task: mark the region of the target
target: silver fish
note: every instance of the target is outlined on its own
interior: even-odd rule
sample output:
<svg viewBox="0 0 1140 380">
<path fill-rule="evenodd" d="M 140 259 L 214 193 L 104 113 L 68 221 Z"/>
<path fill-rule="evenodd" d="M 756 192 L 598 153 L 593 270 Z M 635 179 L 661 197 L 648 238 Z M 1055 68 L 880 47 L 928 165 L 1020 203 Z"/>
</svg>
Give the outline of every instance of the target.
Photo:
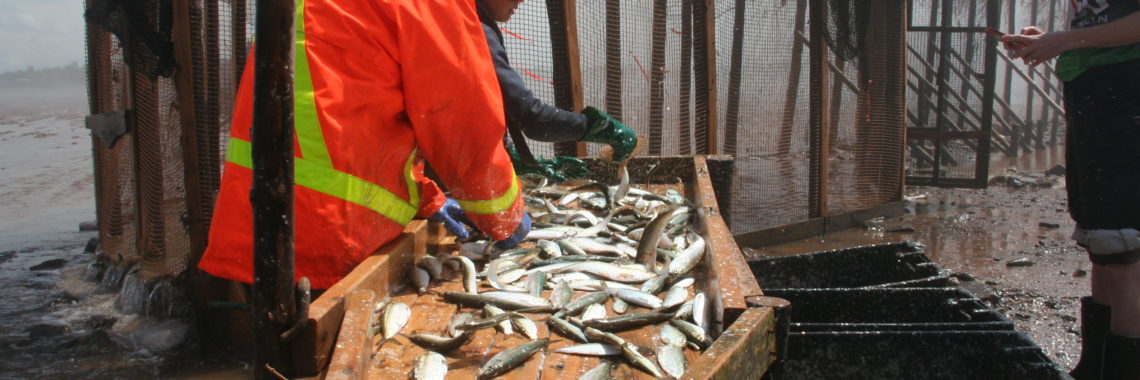
<svg viewBox="0 0 1140 380">
<path fill-rule="evenodd" d="M 583 295 L 566 304 L 562 310 L 555 314 L 556 317 L 560 317 L 577 315 L 587 307 L 591 305 L 601 303 L 611 296 L 605 292 L 594 292 Z"/>
<path fill-rule="evenodd" d="M 554 242 L 559 245 L 563 250 L 563 255 L 572 255 L 585 256 L 586 252 L 582 249 L 572 244 L 569 240 L 565 239 L 559 239 Z"/>
<path fill-rule="evenodd" d="M 595 342 L 604 342 L 615 345 L 621 345 L 625 343 L 624 339 L 614 334 L 596 329 L 591 327 L 585 327 L 583 331 L 589 340 Z"/>
<path fill-rule="evenodd" d="M 514 315 L 510 320 L 512 324 L 517 330 L 521 331 L 523 335 L 529 339 L 533 340 L 538 338 L 538 330 L 536 324 L 531 320 L 521 315 Z"/>
<path fill-rule="evenodd" d="M 418 294 L 423 295 L 427 290 L 429 285 L 430 279 L 430 275 L 428 271 L 420 267 L 413 267 L 410 275 L 412 283 L 416 289 Z"/>
<path fill-rule="evenodd" d="M 697 343 L 701 347 L 707 347 L 711 342 L 705 331 L 698 326 L 683 320 L 677 319 L 670 319 L 669 322 L 671 324 L 687 336 L 691 340 Z"/>
<path fill-rule="evenodd" d="M 613 362 L 604 359 L 599 365 L 588 371 L 579 377 L 578 380 L 607 380 L 612 379 L 610 372 L 614 366 Z"/>
<path fill-rule="evenodd" d="M 584 326 L 612 332 L 617 331 L 622 331 L 662 322 L 669 320 L 672 316 L 671 314 L 647 312 L 649 313 L 641 313 L 624 315 L 611 318 L 588 320 L 590 321 L 583 321 Z"/>
<path fill-rule="evenodd" d="M 655 295 L 659 293 L 663 290 L 665 286 L 668 282 L 670 278 L 669 276 L 658 276 L 643 283 L 640 290 L 647 293 Z"/>
<path fill-rule="evenodd" d="M 550 299 L 554 307 L 562 307 L 569 303 L 574 292 L 566 281 L 560 281 L 555 286 L 550 295 Z"/>
<path fill-rule="evenodd" d="M 622 353 L 620 346 L 611 344 L 595 343 L 589 343 L 564 347 L 556 350 L 553 352 L 565 354 L 584 356 L 609 356 L 618 355 Z"/>
<path fill-rule="evenodd" d="M 490 379 L 508 372 L 512 369 L 525 362 L 532 355 L 544 347 L 549 341 L 548 337 L 542 339 L 529 342 L 507 349 L 495 355 L 477 371 L 477 379 L 481 380 Z"/>
<path fill-rule="evenodd" d="M 672 345 L 683 346 L 687 343 L 687 338 L 685 334 L 671 324 L 663 324 L 657 338 L 667 345 Z"/>
<path fill-rule="evenodd" d="M 710 326 L 710 322 L 708 318 L 708 305 L 707 298 L 703 292 L 698 292 L 693 299 L 693 321 L 696 325 L 701 327 L 704 331 L 708 331 Z"/>
<path fill-rule="evenodd" d="M 561 246 L 554 242 L 549 240 L 540 240 L 536 242 L 536 247 L 538 247 L 544 258 L 555 258 L 560 257 L 564 254 Z"/>
<path fill-rule="evenodd" d="M 689 300 L 682 304 L 674 313 L 674 319 L 691 319 L 693 312 L 693 301 Z"/>
<path fill-rule="evenodd" d="M 467 343 L 476 335 L 468 331 L 461 331 L 457 336 L 450 338 L 429 334 L 415 334 L 406 336 L 415 344 L 427 349 L 436 351 L 445 352 L 453 350 Z"/>
<path fill-rule="evenodd" d="M 686 360 L 684 355 L 682 346 L 674 345 L 666 345 L 658 348 L 657 355 L 657 359 L 663 370 L 672 377 L 677 378 L 684 374 L 686 365 Z"/>
<path fill-rule="evenodd" d="M 546 321 L 552 331 L 557 332 L 558 334 L 578 342 L 584 343 L 588 342 L 587 338 L 581 330 L 580 328 L 560 318 L 553 316 Z"/>
<path fill-rule="evenodd" d="M 659 378 L 663 377 L 662 373 L 657 368 L 649 359 L 640 354 L 638 347 L 631 343 L 627 342 L 621 346 L 622 355 L 625 359 L 630 362 L 633 367 L 640 369 L 653 376 Z"/>
<path fill-rule="evenodd" d="M 483 306 L 484 313 L 486 317 L 493 317 L 505 313 L 502 309 L 490 304 L 487 304 Z M 513 333 L 512 324 L 510 321 L 505 320 L 500 322 L 495 326 L 505 335 L 509 335 Z"/>
<path fill-rule="evenodd" d="M 416 359 L 414 370 L 414 379 L 419 380 L 443 380 L 448 372 L 448 365 L 444 356 L 433 351 L 429 351 Z"/>
<path fill-rule="evenodd" d="M 628 311 L 629 305 L 628 303 L 621 299 L 615 299 L 612 305 L 612 308 L 614 312 L 619 314 L 623 314 Z"/>
<path fill-rule="evenodd" d="M 493 291 L 476 294 L 461 292 L 445 292 L 441 294 L 447 302 L 464 304 L 470 306 L 480 307 L 485 304 L 491 304 L 507 310 L 512 310 L 543 307 L 548 307 L 552 306 L 548 300 L 538 297 L 530 296 L 529 294 L 497 291 Z"/>
<path fill-rule="evenodd" d="M 473 314 L 464 312 L 465 313 L 458 313 L 452 316 L 452 317 L 448 324 L 448 329 L 449 336 L 454 337 L 459 336 L 457 335 L 463 331 L 456 328 L 458 325 L 477 320 Z M 506 325 L 509 326 L 509 323 Z"/>
<path fill-rule="evenodd" d="M 588 306 L 582 314 L 581 319 L 584 321 L 594 319 L 599 319 L 607 317 L 607 311 L 604 305 L 598 304 L 594 304 L 589 306 Z"/>
<path fill-rule="evenodd" d="M 669 220 L 674 216 L 683 211 L 681 207 L 675 207 L 657 216 L 650 224 L 646 226 L 645 231 L 639 242 L 636 255 L 635 262 L 646 266 L 650 266 L 656 264 L 656 248 L 663 235 L 666 226 Z"/>
<path fill-rule="evenodd" d="M 493 288 L 500 290 L 523 293 L 528 293 L 527 289 L 511 285 L 508 282 L 500 280 L 499 275 L 499 265 L 506 259 L 497 259 L 490 262 L 486 271 L 486 278 Z M 523 271 L 520 268 L 519 271 Z"/>
<path fill-rule="evenodd" d="M 690 272 L 699 263 L 705 252 L 706 243 L 704 239 L 698 235 L 694 234 L 695 240 L 669 263 L 669 273 L 673 275 L 681 275 Z"/>
<path fill-rule="evenodd" d="M 688 289 L 684 287 L 672 286 L 666 294 L 662 303 L 661 306 L 668 309 L 679 306 L 685 302 L 688 298 Z"/>
<path fill-rule="evenodd" d="M 433 280 L 439 280 L 441 277 L 442 269 L 443 265 L 436 257 L 428 255 L 423 255 L 417 261 L 417 266 L 426 270 Z"/>
<path fill-rule="evenodd" d="M 536 297 L 540 297 L 543 290 L 544 286 L 547 281 L 547 273 L 540 271 L 529 274 L 526 281 L 526 289 L 529 294 Z"/>
<path fill-rule="evenodd" d="M 465 291 L 469 293 L 478 293 L 475 264 L 469 258 L 462 256 L 450 256 L 449 260 L 457 261 L 462 265 L 463 271 L 463 282 Z"/>
<path fill-rule="evenodd" d="M 385 308 L 382 320 L 381 331 L 385 340 L 392 338 L 406 325 L 411 315 L 411 309 L 405 304 L 397 302 L 390 302 Z"/>
<path fill-rule="evenodd" d="M 580 271 L 596 275 L 609 280 L 627 283 L 642 283 L 657 276 L 655 273 L 647 271 L 643 269 L 630 269 L 607 263 L 597 262 L 583 262 L 561 269 L 562 272 L 569 271 Z"/>
<path fill-rule="evenodd" d="M 616 298 L 620 299 L 632 305 L 653 309 L 662 306 L 662 301 L 654 295 L 637 290 L 613 288 L 607 288 L 606 291 Z"/>
</svg>

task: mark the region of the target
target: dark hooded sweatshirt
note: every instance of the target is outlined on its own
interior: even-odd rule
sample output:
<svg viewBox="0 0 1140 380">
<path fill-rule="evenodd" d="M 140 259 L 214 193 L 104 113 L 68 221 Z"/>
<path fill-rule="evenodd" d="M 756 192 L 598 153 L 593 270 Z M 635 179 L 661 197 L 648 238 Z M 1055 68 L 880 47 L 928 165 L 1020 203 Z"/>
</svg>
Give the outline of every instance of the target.
<svg viewBox="0 0 1140 380">
<path fill-rule="evenodd" d="M 570 142 L 577 141 L 587 133 L 587 119 L 583 115 L 566 111 L 544 103 L 528 89 L 519 75 L 510 65 L 505 47 L 501 30 L 489 11 L 480 0 L 476 1 L 478 15 L 483 27 L 500 86 L 504 103 L 507 126 L 516 126 L 523 131 L 527 138 L 544 142 Z"/>
</svg>

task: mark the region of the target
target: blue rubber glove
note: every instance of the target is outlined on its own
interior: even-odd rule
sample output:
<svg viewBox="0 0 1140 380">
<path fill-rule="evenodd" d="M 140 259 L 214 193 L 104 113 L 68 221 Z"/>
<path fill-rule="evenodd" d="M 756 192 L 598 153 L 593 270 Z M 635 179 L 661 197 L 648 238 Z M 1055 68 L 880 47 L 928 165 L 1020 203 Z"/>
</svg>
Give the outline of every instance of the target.
<svg viewBox="0 0 1140 380">
<path fill-rule="evenodd" d="M 531 217 L 526 213 L 524 212 L 520 221 L 513 234 L 507 238 L 499 241 L 495 243 L 495 248 L 502 250 L 513 248 L 519 244 L 529 233 L 531 229 L 532 223 Z"/>
<path fill-rule="evenodd" d="M 447 231 L 461 239 L 467 239 L 469 235 L 468 227 L 476 231 L 479 231 L 468 218 L 462 208 L 456 201 L 451 198 L 447 198 L 443 206 L 434 214 L 429 217 L 428 220 L 442 223 Z"/>
</svg>

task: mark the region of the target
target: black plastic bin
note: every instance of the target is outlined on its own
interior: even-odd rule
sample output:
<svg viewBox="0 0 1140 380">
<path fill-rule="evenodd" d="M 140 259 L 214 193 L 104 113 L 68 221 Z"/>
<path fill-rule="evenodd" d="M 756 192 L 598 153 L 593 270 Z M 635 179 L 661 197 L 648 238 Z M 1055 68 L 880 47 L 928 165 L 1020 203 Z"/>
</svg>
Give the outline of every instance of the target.
<svg viewBox="0 0 1140 380">
<path fill-rule="evenodd" d="M 748 260 L 750 268 L 764 290 L 786 288 L 873 288 L 896 287 L 942 287 L 950 285 L 949 276 L 926 256 L 920 245 L 910 242 L 900 242 L 817 252 L 792 256 L 756 259 Z"/>
<path fill-rule="evenodd" d="M 990 379 L 1068 379 L 1068 375 L 1047 358 L 1038 346 L 1021 333 L 1009 331 L 842 331 L 838 332 L 791 332 L 788 338 L 788 349 L 783 364 L 782 379 L 965 379 L 969 380 Z"/>
<path fill-rule="evenodd" d="M 794 331 L 921 331 L 976 330 L 1014 330 L 1014 324 L 1000 313 L 991 309 L 977 298 L 959 288 L 950 287 L 946 288 L 890 288 L 868 289 L 777 289 L 765 290 L 765 296 L 782 298 L 791 302 L 789 330 Z"/>
</svg>

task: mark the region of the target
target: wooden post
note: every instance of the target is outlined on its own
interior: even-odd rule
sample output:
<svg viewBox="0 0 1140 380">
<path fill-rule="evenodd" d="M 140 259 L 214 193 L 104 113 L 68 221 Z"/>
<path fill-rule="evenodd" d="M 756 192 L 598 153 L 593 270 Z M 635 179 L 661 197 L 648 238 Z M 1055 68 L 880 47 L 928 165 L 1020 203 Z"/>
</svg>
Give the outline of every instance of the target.
<svg viewBox="0 0 1140 380">
<path fill-rule="evenodd" d="M 827 217 L 828 181 L 829 164 L 827 143 L 829 140 L 829 95 L 825 88 L 829 82 L 829 69 L 828 64 L 829 54 L 824 35 L 826 33 L 827 11 L 824 0 L 811 0 L 810 7 L 810 68 L 811 86 L 810 147 L 811 155 L 809 189 L 809 218 Z"/>
<path fill-rule="evenodd" d="M 986 75 L 983 81 L 983 105 L 981 122 L 983 126 L 983 132 L 992 136 L 992 122 L 995 118 L 994 109 L 994 104 L 996 77 L 996 58 L 998 47 L 996 39 L 992 38 L 985 38 L 985 60 L 984 64 Z M 979 186 L 984 186 L 988 180 L 989 164 L 989 159 L 991 152 L 991 138 L 979 139 L 977 150 L 978 164 L 975 168 L 975 177 L 978 181 Z M 999 10 L 1001 4 L 999 0 L 987 0 L 986 17 L 986 26 L 995 27 L 1000 26 L 1001 18 Z"/>
<path fill-rule="evenodd" d="M 1033 139 L 1033 135 L 1035 123 L 1035 97 L 1032 88 L 1035 84 L 1035 71 L 1030 71 L 1026 87 L 1026 102 L 1025 115 L 1024 119 L 1026 123 L 1022 126 L 1023 130 L 1021 134 L 1025 143 L 1031 143 Z M 1031 8 L 1030 25 L 1037 25 L 1039 17 L 1039 0 L 1031 0 Z M 1033 149 L 1026 149 L 1027 152 Z"/>
<path fill-rule="evenodd" d="M 742 70 L 743 46 L 746 12 L 746 0 L 735 0 L 735 6 L 734 25 L 732 39 L 732 47 L 730 59 L 730 68 L 726 109 L 725 124 L 726 137 L 724 147 L 724 153 L 730 155 L 736 155 L 736 139 L 739 122 L 740 93 Z"/>
<path fill-rule="evenodd" d="M 692 86 L 693 28 L 693 0 L 682 0 L 682 20 L 680 86 L 678 115 L 680 127 L 679 155 L 693 155 L 692 144 L 692 129 L 690 107 Z"/>
<path fill-rule="evenodd" d="M 717 100 L 716 89 L 716 71 L 715 4 L 714 0 L 694 0 L 694 28 L 695 32 L 694 41 L 704 44 L 702 49 L 694 49 L 697 54 L 696 61 L 704 67 L 697 67 L 695 78 L 698 96 L 696 108 L 697 136 L 697 154 L 718 154 L 718 127 L 716 109 Z"/>
<path fill-rule="evenodd" d="M 1016 16 L 1016 5 L 1017 1 L 1011 0 L 1006 1 L 1006 21 L 1008 28 L 1007 33 L 1017 33 Z M 1001 98 L 1010 99 L 1012 90 L 1012 74 L 1013 64 L 1007 61 L 1004 79 L 1004 86 Z M 1006 119 L 1009 119 L 1010 113 L 1013 111 L 1005 111 L 1004 115 Z M 1016 156 L 1016 151 L 1011 155 L 1007 153 L 1007 156 Z"/>
<path fill-rule="evenodd" d="M 551 52 L 554 75 L 554 87 L 555 105 L 565 110 L 576 112 L 583 108 L 583 93 L 581 79 L 577 29 L 576 22 L 576 0 L 547 0 L 547 10 L 552 36 L 563 36 L 560 40 L 551 40 L 552 46 Z M 563 142 L 554 144 L 556 155 L 585 156 L 587 152 L 585 143 Z"/>
<path fill-rule="evenodd" d="M 184 187 L 183 191 L 187 204 L 187 217 L 191 258 L 198 258 L 205 248 L 208 221 L 205 220 L 205 207 L 213 207 L 204 205 L 200 177 L 198 141 L 195 103 L 194 68 L 192 53 L 192 44 L 190 20 L 191 8 L 189 0 L 174 0 L 172 32 L 176 68 L 175 76 L 179 121 L 181 135 Z"/>
<path fill-rule="evenodd" d="M 934 51 L 939 49 L 937 37 L 938 33 L 931 31 L 926 32 L 927 37 L 925 55 L 935 54 Z M 930 128 L 933 126 L 925 125 L 930 118 L 930 113 L 934 111 L 929 107 L 923 106 L 921 103 L 916 111 L 919 119 L 925 124 L 918 126 L 922 128 Z M 938 2 L 932 0 L 931 3 L 928 25 L 932 27 L 939 25 L 939 8 L 933 5 Z M 927 67 L 924 78 L 931 83 L 939 83 L 936 79 L 936 70 L 932 67 Z M 933 98 L 935 93 L 935 89 L 930 87 L 919 86 L 921 90 L 917 96 Z M 945 2 L 951 0 L 941 0 Z M 935 124 L 939 122 L 936 119 Z"/>
<path fill-rule="evenodd" d="M 296 317 L 294 307 L 293 208 L 293 150 L 294 134 L 292 73 L 293 63 L 295 1 L 269 1 L 258 3 L 256 17 L 256 39 L 258 44 L 255 54 L 253 127 L 251 133 L 253 176 L 250 200 L 253 207 L 254 271 L 252 314 L 253 320 L 255 377 L 259 379 L 276 379 L 281 375 L 293 377 L 289 346 L 281 340 L 281 334 L 291 326 Z"/>
<path fill-rule="evenodd" d="M 935 111 L 940 114 L 944 113 L 948 104 L 947 99 L 952 90 L 948 84 L 950 66 L 951 34 L 948 30 L 943 29 L 938 33 L 940 34 L 937 75 L 938 81 L 935 83 L 937 87 L 937 107 Z M 952 26 L 953 12 L 953 2 L 949 0 L 942 0 L 942 6 L 940 12 L 941 17 L 940 28 L 948 28 Z M 938 182 L 941 175 L 941 167 L 942 145 L 941 141 L 934 141 L 934 170 L 932 174 L 932 181 Z M 940 118 L 936 123 L 936 131 L 945 132 L 949 130 L 951 124 L 943 123 Z"/>
<path fill-rule="evenodd" d="M 794 129 L 794 124 L 802 64 L 803 46 L 808 43 L 803 36 L 808 0 L 797 0 L 791 62 L 789 70 L 781 127 L 777 143 L 778 154 L 785 155 L 789 153 L 791 148 L 791 141 Z"/>
<path fill-rule="evenodd" d="M 617 119 L 622 119 L 622 66 L 621 41 L 621 0 L 606 0 L 606 8 L 605 15 L 606 23 L 605 68 L 606 76 L 605 85 L 606 89 L 604 102 L 606 107 L 606 112 Z"/>
<path fill-rule="evenodd" d="M 651 48 L 649 119 L 649 141 L 648 154 L 653 155 L 662 155 L 663 139 L 664 83 L 666 30 L 667 6 L 667 0 L 653 0 L 653 25 L 651 33 Z"/>
<path fill-rule="evenodd" d="M 966 40 L 964 56 L 973 59 L 975 49 L 976 33 L 965 33 Z M 970 0 L 968 5 L 969 7 L 967 21 L 967 25 L 972 26 L 977 25 L 977 12 L 978 0 Z M 961 79 L 960 93 L 963 98 L 969 99 L 969 95 L 968 90 L 971 86 L 970 78 L 966 75 L 960 75 Z M 944 47 L 944 52 L 955 54 L 958 53 L 953 49 Z M 969 72 L 971 66 L 964 66 L 963 71 Z M 960 115 L 958 124 L 962 123 L 963 118 Z"/>
</svg>

